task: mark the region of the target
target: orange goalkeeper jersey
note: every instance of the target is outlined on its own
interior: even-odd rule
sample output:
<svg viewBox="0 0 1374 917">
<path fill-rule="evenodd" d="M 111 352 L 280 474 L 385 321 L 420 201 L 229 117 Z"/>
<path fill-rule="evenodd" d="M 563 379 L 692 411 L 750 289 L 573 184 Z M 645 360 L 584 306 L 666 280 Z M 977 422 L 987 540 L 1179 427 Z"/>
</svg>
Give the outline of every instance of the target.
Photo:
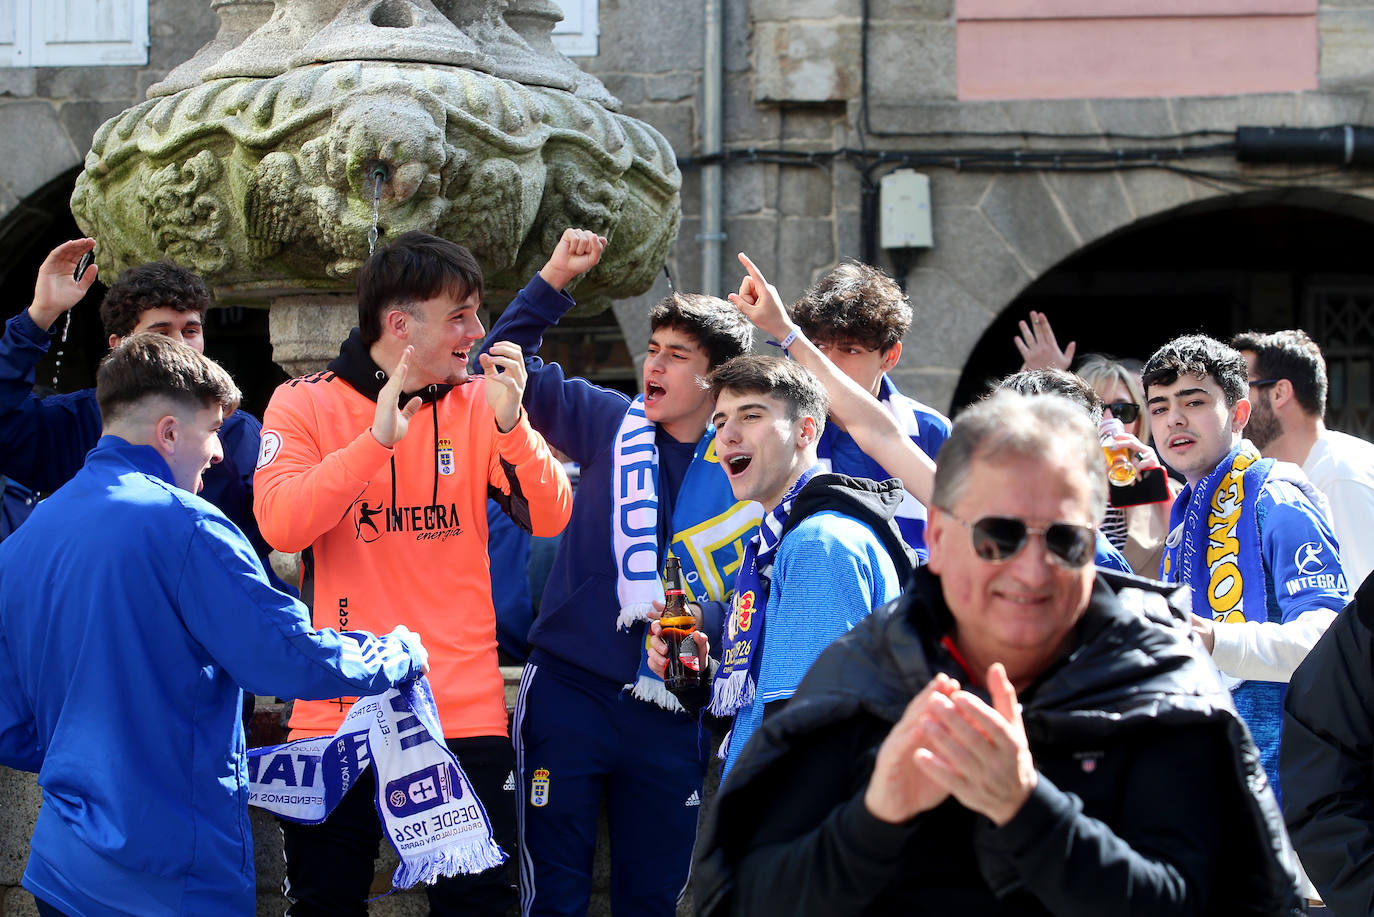
<svg viewBox="0 0 1374 917">
<path fill-rule="evenodd" d="M 572 498 L 566 474 L 523 414 L 512 432 L 499 432 L 479 376 L 458 387 L 434 387 L 395 448 L 381 446 L 371 433 L 380 379 L 367 395 L 331 369 L 291 380 L 277 388 L 265 413 L 260 457 L 254 483 L 254 508 L 264 538 L 285 553 L 311 548 L 314 561 L 313 621 L 316 627 L 385 633 L 402 623 L 420 635 L 429 655 L 431 681 L 446 738 L 507 734 L 503 683 L 499 672 L 487 544 L 486 502 L 490 495 L 507 505 L 512 517 L 543 537 L 559 533 L 568 520 Z M 333 734 L 355 698 L 329 701 L 296 701 L 290 722 L 293 738 Z M 524 575 L 524 571 L 498 571 L 498 575 Z"/>
</svg>

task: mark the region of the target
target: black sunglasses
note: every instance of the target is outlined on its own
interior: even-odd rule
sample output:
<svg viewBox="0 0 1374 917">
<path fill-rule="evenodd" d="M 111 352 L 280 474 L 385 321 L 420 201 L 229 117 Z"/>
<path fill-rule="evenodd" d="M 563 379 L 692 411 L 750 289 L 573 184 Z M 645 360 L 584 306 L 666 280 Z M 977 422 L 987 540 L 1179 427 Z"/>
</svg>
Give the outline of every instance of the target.
<svg viewBox="0 0 1374 917">
<path fill-rule="evenodd" d="M 1265 378 L 1267 379 L 1249 380 L 1247 384 L 1251 387 L 1258 387 L 1275 384 L 1277 382 L 1282 380 L 1279 378 Z"/>
<path fill-rule="evenodd" d="M 1133 402 L 1113 402 L 1104 404 L 1104 409 L 1110 409 L 1114 417 L 1119 420 L 1124 424 L 1128 424 L 1133 422 L 1139 417 L 1139 406 Z"/>
<path fill-rule="evenodd" d="M 1017 517 L 987 516 L 970 523 L 945 510 L 946 515 L 968 528 L 975 553 L 983 560 L 992 563 L 1003 563 L 1011 560 L 1022 550 L 1031 535 L 1042 535 L 1051 560 L 1063 567 L 1074 569 L 1081 568 L 1093 560 L 1096 546 L 1096 527 L 1057 522 L 1042 528 L 1029 526 Z"/>
</svg>

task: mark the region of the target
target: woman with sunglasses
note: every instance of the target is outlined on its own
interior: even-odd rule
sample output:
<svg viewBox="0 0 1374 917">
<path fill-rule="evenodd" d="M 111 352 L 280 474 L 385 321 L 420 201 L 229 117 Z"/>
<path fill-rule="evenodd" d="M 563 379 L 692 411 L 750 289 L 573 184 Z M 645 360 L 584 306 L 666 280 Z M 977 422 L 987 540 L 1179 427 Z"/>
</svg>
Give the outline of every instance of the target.
<svg viewBox="0 0 1374 917">
<path fill-rule="evenodd" d="M 1144 395 L 1137 377 L 1124 365 L 1103 354 L 1093 353 L 1083 357 L 1075 373 L 1092 387 L 1103 402 L 1103 418 L 1115 418 L 1122 423 L 1126 436 L 1119 439 L 1136 459 L 1137 471 L 1160 466 L 1150 443 L 1149 427 L 1144 421 Z M 1100 529 L 1125 558 L 1137 575 L 1158 578 L 1165 539 L 1169 530 L 1169 512 L 1172 500 L 1181 487 L 1169 478 L 1169 499 L 1160 502 L 1128 507 L 1110 507 Z"/>
</svg>

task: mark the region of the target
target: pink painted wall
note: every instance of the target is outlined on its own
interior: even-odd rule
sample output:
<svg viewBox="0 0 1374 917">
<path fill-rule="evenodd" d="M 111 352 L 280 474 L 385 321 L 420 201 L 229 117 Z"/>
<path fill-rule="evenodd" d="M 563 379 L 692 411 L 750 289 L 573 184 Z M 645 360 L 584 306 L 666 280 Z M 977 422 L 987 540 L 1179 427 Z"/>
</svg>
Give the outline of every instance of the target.
<svg viewBox="0 0 1374 917">
<path fill-rule="evenodd" d="M 1319 0 L 957 0 L 957 19 L 1125 18 L 1237 15 L 1316 14 Z"/>
<path fill-rule="evenodd" d="M 957 92 L 963 100 L 1192 96 L 1316 90 L 1319 58 L 1315 0 L 1116 0 L 1106 15 L 1101 0 L 959 0 L 957 8 Z"/>
</svg>

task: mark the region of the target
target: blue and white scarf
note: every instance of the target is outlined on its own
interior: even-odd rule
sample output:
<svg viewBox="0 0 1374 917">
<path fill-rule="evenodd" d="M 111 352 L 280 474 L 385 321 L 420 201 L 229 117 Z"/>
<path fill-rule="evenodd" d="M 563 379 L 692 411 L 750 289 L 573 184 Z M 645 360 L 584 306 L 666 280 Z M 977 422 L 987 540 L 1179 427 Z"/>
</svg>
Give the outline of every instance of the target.
<svg viewBox="0 0 1374 917">
<path fill-rule="evenodd" d="M 717 717 L 732 717 L 753 702 L 756 691 L 773 563 L 793 504 L 798 493 L 814 475 L 825 470 L 818 464 L 808 469 L 788 488 L 778 506 L 764 516 L 756 536 L 749 542 L 736 582 L 736 589 L 722 639 L 721 662 L 713 679 L 710 712 Z M 723 757 L 728 738 L 722 748 Z"/>
<path fill-rule="evenodd" d="M 1171 508 L 1171 527 L 1161 564 L 1162 579 L 1187 584 L 1194 614 L 1209 615 L 1217 622 L 1267 621 L 1266 590 L 1256 503 L 1275 460 L 1262 458 L 1247 441 L 1241 440 L 1212 472 L 1195 486 L 1186 487 Z"/>
<path fill-rule="evenodd" d="M 930 448 L 923 443 L 917 410 L 918 403 L 899 392 L 885 374 L 880 381 L 879 400 L 905 435 L 925 452 Z M 923 563 L 927 555 L 923 539 L 928 517 L 926 507 L 909 492 L 903 490 L 902 501 L 894 515 L 904 541 L 913 546 Z M 817 457 L 824 470 L 866 477 L 868 473 L 844 468 L 834 469 L 833 456 L 834 440 L 843 433 L 836 424 L 828 423 L 817 440 Z"/>
<path fill-rule="evenodd" d="M 613 443 L 612 496 L 612 548 L 617 564 L 617 592 L 620 608 L 615 626 L 625 630 L 646 619 L 654 601 L 663 601 L 663 590 L 658 570 L 659 544 L 658 454 L 655 442 L 656 425 L 646 418 L 642 395 L 630 404 Z M 698 444 L 674 504 L 669 550 L 681 563 L 684 589 L 690 601 L 723 601 L 729 596 L 745 543 L 756 530 L 762 509 L 751 501 L 737 501 L 716 455 L 713 429 Z M 635 683 L 626 686 L 634 696 L 670 710 L 684 709 L 647 665 L 648 629 L 644 628 Z"/>
<path fill-rule="evenodd" d="M 249 803 L 301 824 L 317 824 L 323 821 L 369 766 L 376 766 L 376 805 L 385 834 L 398 853 L 401 861 L 392 879 L 394 888 L 407 889 L 420 882 L 433 883 L 442 877 L 476 873 L 501 865 L 507 857 L 494 840 L 486 810 L 444 740 L 428 679 L 422 677 L 401 688 L 357 700 L 334 735 L 248 750 Z"/>
</svg>

